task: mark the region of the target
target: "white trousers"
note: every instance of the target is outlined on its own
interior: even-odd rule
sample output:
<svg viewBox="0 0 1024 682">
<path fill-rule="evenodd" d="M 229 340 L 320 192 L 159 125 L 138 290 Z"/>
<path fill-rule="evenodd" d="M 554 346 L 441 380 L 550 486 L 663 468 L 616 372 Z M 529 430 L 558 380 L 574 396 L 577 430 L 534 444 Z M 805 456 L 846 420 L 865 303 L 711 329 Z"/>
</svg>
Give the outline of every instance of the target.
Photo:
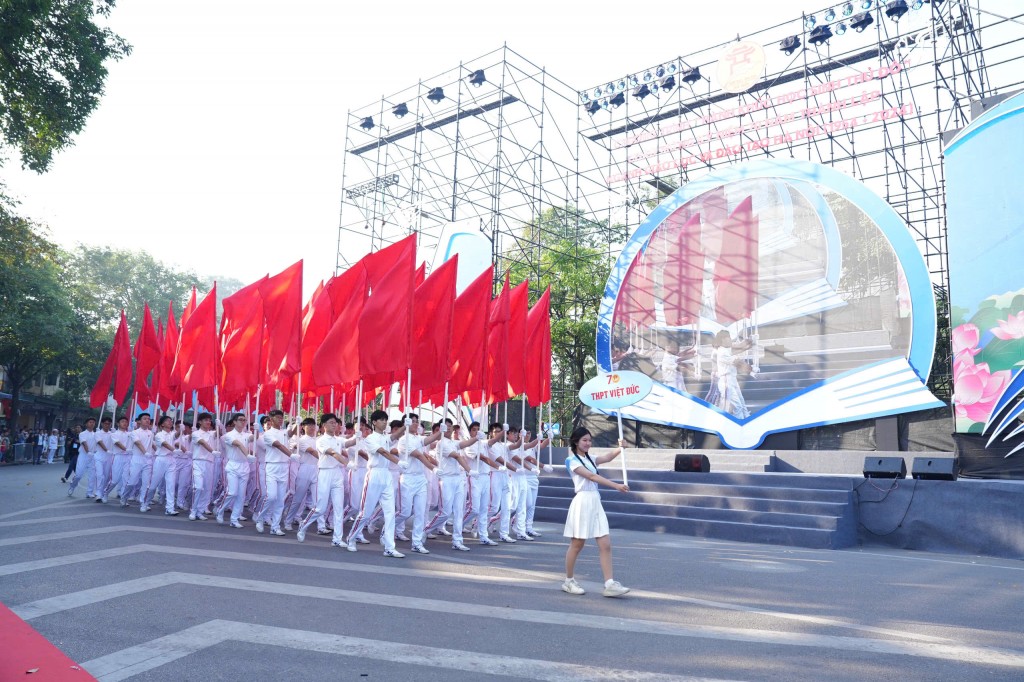
<svg viewBox="0 0 1024 682">
<path fill-rule="evenodd" d="M 93 464 L 94 468 L 93 476 L 95 477 L 95 493 L 97 497 L 105 498 L 108 488 L 112 471 L 112 466 L 113 454 L 99 450 L 94 456 L 94 460 Z"/>
<path fill-rule="evenodd" d="M 348 491 L 347 498 L 349 506 L 348 514 L 353 519 L 357 515 L 362 504 L 363 489 L 368 468 L 356 468 L 348 471 Z"/>
<path fill-rule="evenodd" d="M 284 505 L 285 497 L 287 493 L 289 480 L 289 462 L 266 462 L 265 467 L 265 502 L 261 520 L 269 522 L 272 530 L 280 528 Z"/>
<path fill-rule="evenodd" d="M 403 531 L 409 518 L 413 518 L 411 541 L 413 546 L 422 545 L 425 540 L 426 513 L 429 494 L 427 476 L 421 474 L 402 474 L 400 480 L 400 491 L 401 507 L 396 520 L 396 528 Z"/>
<path fill-rule="evenodd" d="M 492 471 L 491 478 L 490 521 L 500 520 L 499 535 L 508 535 L 510 528 L 511 502 L 511 489 L 508 472 Z"/>
<path fill-rule="evenodd" d="M 379 505 L 383 513 L 384 523 L 382 538 L 385 549 L 393 551 L 395 547 L 394 535 L 395 529 L 395 495 L 391 473 L 385 467 L 376 467 L 368 470 L 363 487 L 363 497 L 358 514 L 349 534 L 348 541 L 351 542 L 363 531 L 375 509 Z"/>
<path fill-rule="evenodd" d="M 537 499 L 539 487 L 539 478 L 535 475 L 529 475 L 526 477 L 527 487 L 526 515 L 525 526 L 527 533 L 532 532 Z"/>
<path fill-rule="evenodd" d="M 173 472 L 171 471 L 174 459 L 173 455 L 161 455 L 154 458 L 149 484 L 140 497 L 140 501 L 143 506 L 148 506 L 152 500 L 155 493 L 159 490 L 163 491 L 165 504 L 170 496 L 171 503 L 168 508 L 173 511 L 173 480 Z"/>
<path fill-rule="evenodd" d="M 521 536 L 526 534 L 527 504 L 527 499 L 529 495 L 527 487 L 527 475 L 511 475 L 512 501 L 512 510 L 515 516 L 515 523 L 514 530 L 516 534 Z"/>
<path fill-rule="evenodd" d="M 462 543 L 463 525 L 465 515 L 467 479 L 465 475 L 451 475 L 439 476 L 440 488 L 440 499 L 437 513 L 426 530 L 428 534 L 433 533 L 442 528 L 450 517 L 453 522 L 453 543 Z"/>
<path fill-rule="evenodd" d="M 175 496 L 175 503 L 178 509 L 183 509 L 190 508 L 190 499 L 192 487 L 192 462 L 190 457 L 175 457 L 175 464 L 176 478 L 175 487 L 176 491 Z"/>
<path fill-rule="evenodd" d="M 113 455 L 110 477 L 106 487 L 102 493 L 102 498 L 105 500 L 116 487 L 119 492 L 122 491 L 126 482 L 131 460 L 131 455 L 126 453 Z"/>
<path fill-rule="evenodd" d="M 144 455 L 133 453 L 131 459 L 128 475 L 123 489 L 122 502 L 131 499 L 139 499 L 142 492 L 148 484 L 152 467 L 151 457 Z"/>
<path fill-rule="evenodd" d="M 302 518 L 307 497 L 311 492 L 318 480 L 318 470 L 317 465 L 310 462 L 302 462 L 295 477 L 295 488 L 291 503 L 287 512 L 284 517 L 285 523 L 289 524 L 299 522 Z"/>
<path fill-rule="evenodd" d="M 231 513 L 230 519 L 232 523 L 238 523 L 243 510 L 249 477 L 250 469 L 248 462 L 228 461 L 225 468 L 226 480 L 226 492 L 217 510 L 217 514 L 222 514 L 226 509 L 230 509 Z"/>
<path fill-rule="evenodd" d="M 83 450 L 79 452 L 75 471 L 69 486 L 69 494 L 73 493 L 84 476 L 89 476 L 89 481 L 87 487 L 87 495 L 93 495 L 96 481 L 94 466 L 94 455 Z"/>
<path fill-rule="evenodd" d="M 345 491 L 346 470 L 338 466 L 326 469 L 319 469 L 316 485 L 316 499 L 314 507 L 302 522 L 300 529 L 304 530 L 316 521 L 320 526 L 320 521 L 327 512 L 328 507 L 332 509 L 333 543 L 341 544 L 343 540 L 343 534 Z"/>
<path fill-rule="evenodd" d="M 491 483 L 490 474 L 471 475 L 468 480 L 469 492 L 471 505 L 470 518 L 476 518 L 478 537 L 482 539 L 488 537 L 489 508 L 491 492 Z"/>
<path fill-rule="evenodd" d="M 191 513 L 196 515 L 205 514 L 209 506 L 214 482 L 214 465 L 212 461 L 196 459 L 192 461 L 192 472 L 193 494 Z"/>
<path fill-rule="evenodd" d="M 47 464 L 53 464 L 54 460 L 57 450 L 56 448 L 52 449 L 46 449 L 47 455 Z"/>
</svg>

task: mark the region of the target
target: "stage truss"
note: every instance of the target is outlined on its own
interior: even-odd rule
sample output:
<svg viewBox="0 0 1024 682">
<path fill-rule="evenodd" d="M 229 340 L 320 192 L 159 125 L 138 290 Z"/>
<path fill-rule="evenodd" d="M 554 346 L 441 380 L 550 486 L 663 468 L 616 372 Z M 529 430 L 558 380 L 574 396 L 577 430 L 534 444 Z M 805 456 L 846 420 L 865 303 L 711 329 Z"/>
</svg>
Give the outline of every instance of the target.
<svg viewBox="0 0 1024 682">
<path fill-rule="evenodd" d="M 865 183 L 900 213 L 915 237 L 932 278 L 940 311 L 940 336 L 929 384 L 936 395 L 948 400 L 952 389 L 948 318 L 948 284 L 942 143 L 979 113 L 1024 86 L 1024 16 L 1015 0 L 951 0 L 925 3 L 894 21 L 877 2 L 866 11 L 858 0 L 847 15 L 843 3 L 779 23 L 762 31 L 618 76 L 584 90 L 571 87 L 506 46 L 348 113 L 337 262 L 340 271 L 361 256 L 415 232 L 428 260 L 445 224 L 470 221 L 490 240 L 499 280 L 513 266 L 539 280 L 549 229 L 578 244 L 605 233 L 609 264 L 621 247 L 620 233 L 631 234 L 660 199 L 677 187 L 725 165 L 759 157 L 796 158 L 829 165 Z M 722 91 L 718 67 L 725 48 L 748 40 L 762 47 L 767 60 L 752 85 L 739 94 Z M 572 372 L 557 368 L 553 389 L 557 420 L 567 423 L 576 404 Z M 642 85 L 661 85 L 670 74 L 675 86 L 638 98 L 632 93 Z M 570 314 L 582 313 L 590 301 L 569 291 Z M 864 12 L 873 20 L 861 33 L 851 23 Z M 779 44 L 786 38 L 797 37 L 801 45 L 787 54 Z M 815 45 L 811 37 L 825 25 L 833 35 Z M 553 211 L 562 218 L 556 226 L 538 219 Z M 433 88 L 443 88 L 444 99 L 430 99 Z M 401 103 L 409 110 L 400 118 L 394 114 Z M 485 79 L 477 85 L 470 82 L 480 71 Z M 531 303 L 541 293 L 531 289 Z"/>
</svg>

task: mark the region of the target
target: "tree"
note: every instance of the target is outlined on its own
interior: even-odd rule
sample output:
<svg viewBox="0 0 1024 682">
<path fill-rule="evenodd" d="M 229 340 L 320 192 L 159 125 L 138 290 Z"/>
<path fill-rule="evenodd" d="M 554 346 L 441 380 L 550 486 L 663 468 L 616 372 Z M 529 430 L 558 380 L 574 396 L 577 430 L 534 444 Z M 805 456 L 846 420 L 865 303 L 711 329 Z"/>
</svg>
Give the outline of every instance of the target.
<svg viewBox="0 0 1024 682">
<path fill-rule="evenodd" d="M 11 395 L 11 423 L 17 424 L 20 413 L 20 397 L 22 389 L 36 376 L 45 370 L 55 368 L 75 343 L 75 319 L 62 278 L 63 269 L 58 248 L 42 235 L 42 231 L 30 222 L 13 214 L 8 206 L 0 205 L 0 363 L 6 371 Z"/>
<path fill-rule="evenodd" d="M 0 130 L 6 143 L 20 152 L 23 167 L 39 172 L 47 170 L 55 153 L 72 144 L 72 136 L 81 131 L 88 117 L 97 107 L 107 75 L 107 63 L 127 56 L 132 48 L 122 38 L 96 23 L 97 18 L 109 16 L 116 0 L 22 0 L 15 2 L 0 2 Z"/>
</svg>

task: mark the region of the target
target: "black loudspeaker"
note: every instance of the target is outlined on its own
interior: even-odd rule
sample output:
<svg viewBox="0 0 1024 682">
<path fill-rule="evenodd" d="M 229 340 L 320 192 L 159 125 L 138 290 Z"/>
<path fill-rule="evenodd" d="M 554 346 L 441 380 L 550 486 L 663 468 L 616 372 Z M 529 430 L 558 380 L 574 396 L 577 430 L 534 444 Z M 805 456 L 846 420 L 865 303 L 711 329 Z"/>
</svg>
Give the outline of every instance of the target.
<svg viewBox="0 0 1024 682">
<path fill-rule="evenodd" d="M 913 459 L 912 468 L 912 476 L 914 479 L 956 481 L 958 477 L 959 467 L 959 461 L 955 458 L 934 458 L 918 457 Z"/>
<path fill-rule="evenodd" d="M 866 478 L 889 478 L 893 479 L 897 478 L 902 479 L 906 477 L 907 470 L 905 462 L 902 457 L 865 457 L 863 476 Z"/>
<path fill-rule="evenodd" d="M 710 471 L 710 463 L 708 457 L 702 454 L 676 454 L 675 459 L 674 468 L 675 472 L 701 472 L 706 473 Z"/>
</svg>

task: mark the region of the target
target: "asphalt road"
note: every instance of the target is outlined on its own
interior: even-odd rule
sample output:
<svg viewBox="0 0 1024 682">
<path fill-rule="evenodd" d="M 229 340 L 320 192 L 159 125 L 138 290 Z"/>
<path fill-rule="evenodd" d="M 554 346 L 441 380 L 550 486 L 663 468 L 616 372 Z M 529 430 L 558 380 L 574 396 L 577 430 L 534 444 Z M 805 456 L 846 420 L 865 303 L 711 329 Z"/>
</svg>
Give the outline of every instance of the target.
<svg viewBox="0 0 1024 682">
<path fill-rule="evenodd" d="M 502 677 L 541 680 L 647 680 L 676 679 L 773 680 L 1024 680 L 1024 561 L 877 549 L 826 551 L 704 540 L 661 534 L 612 530 L 617 578 L 634 590 L 623 599 L 602 598 L 596 546 L 585 548 L 576 575 L 589 593 L 573 597 L 560 591 L 566 542 L 558 525 L 540 524 L 542 539 L 485 549 L 469 539 L 470 553 L 451 552 L 448 542 L 428 541 L 431 555 L 383 558 L 379 544 L 363 545 L 355 555 L 329 546 L 329 538 L 310 535 L 305 543 L 257 534 L 248 522 L 244 531 L 162 514 L 159 507 L 147 514 L 82 499 L 68 499 L 56 465 L 0 467 L 0 599 L 100 680 L 477 680 Z"/>
</svg>

